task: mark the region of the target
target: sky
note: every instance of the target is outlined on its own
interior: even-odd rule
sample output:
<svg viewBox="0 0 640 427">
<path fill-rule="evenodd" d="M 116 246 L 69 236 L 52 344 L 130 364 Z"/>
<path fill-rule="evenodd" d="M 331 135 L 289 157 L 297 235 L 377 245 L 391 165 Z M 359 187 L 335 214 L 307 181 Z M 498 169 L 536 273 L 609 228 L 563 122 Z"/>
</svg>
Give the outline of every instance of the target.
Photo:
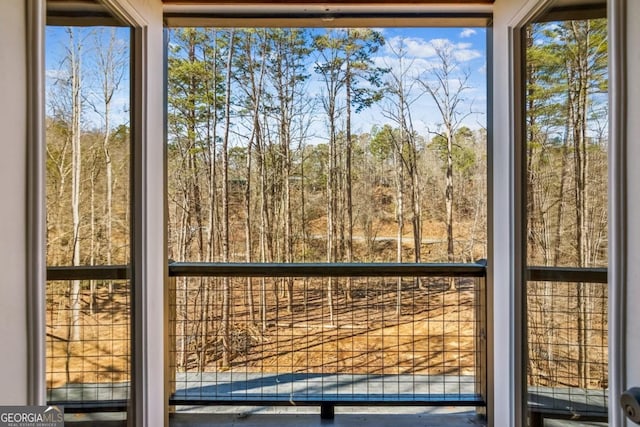
<svg viewBox="0 0 640 427">
<path fill-rule="evenodd" d="M 429 70 L 438 64 L 435 47 L 447 47 L 451 49 L 454 57 L 458 64 L 458 72 L 453 79 L 457 82 L 462 73 L 469 73 L 467 85 L 470 89 L 464 91 L 463 97 L 465 101 L 460 106 L 461 116 L 471 112 L 464 120 L 463 124 L 473 129 L 486 127 L 487 77 L 486 70 L 486 28 L 383 28 L 382 32 L 386 42 L 376 59 L 376 65 L 387 68 L 397 68 L 398 61 L 395 57 L 393 49 L 403 46 L 407 53 L 405 62 L 411 65 L 410 73 L 421 74 L 429 80 Z M 438 130 L 442 120 L 432 99 L 417 86 L 413 94 L 416 99 L 413 105 L 413 121 L 415 129 L 424 136 Z M 362 125 L 388 123 L 381 110 L 384 106 L 381 104 L 361 113 L 363 121 Z"/>
<path fill-rule="evenodd" d="M 122 61 L 121 71 L 122 79 L 112 101 L 112 107 L 111 121 L 114 127 L 123 124 L 129 124 L 130 87 L 129 74 L 129 52 L 130 29 L 123 27 L 74 27 L 74 39 L 80 46 L 83 81 L 82 87 L 85 106 L 83 112 L 85 127 L 90 129 L 103 128 L 103 116 L 101 105 L 103 103 L 97 70 L 99 70 L 97 49 L 108 46 L 112 30 L 115 31 L 115 37 Z M 46 98 L 47 114 L 52 111 L 52 103 L 56 102 L 57 88 L 70 79 L 68 55 L 70 44 L 70 37 L 66 27 L 47 26 L 45 36 L 45 61 L 47 94 Z"/>
<path fill-rule="evenodd" d="M 449 47 L 458 65 L 452 79 L 455 86 L 464 73 L 468 73 L 467 89 L 463 94 L 464 101 L 460 105 L 460 115 L 463 119 L 461 124 L 475 130 L 486 127 L 486 91 L 487 85 L 486 28 L 376 28 L 384 37 L 385 43 L 375 55 L 374 62 L 378 67 L 399 70 L 399 62 L 395 53 L 402 46 L 406 51 L 405 68 L 410 68 L 407 73 L 414 76 L 420 75 L 423 80 L 433 83 L 429 78 L 429 70 L 438 65 L 436 47 Z M 410 95 L 413 99 L 412 110 L 412 120 L 414 128 L 418 133 L 428 139 L 441 129 L 442 119 L 433 100 L 420 87 L 416 86 Z M 384 111 L 390 107 L 384 100 L 352 116 L 352 133 L 366 133 L 387 124 L 397 127 Z M 313 123 L 309 130 L 311 142 L 325 142 L 327 125 L 321 120 Z M 310 65 L 309 69 L 310 79 L 308 93 L 321 97 L 322 84 Z"/>
<path fill-rule="evenodd" d="M 398 61 L 393 51 L 402 45 L 407 53 L 405 64 L 411 64 L 411 74 L 428 76 L 430 68 L 437 64 L 435 46 L 450 48 L 459 66 L 459 71 L 468 73 L 469 79 L 467 85 L 471 88 L 464 92 L 464 101 L 460 106 L 461 115 L 467 115 L 463 124 L 475 130 L 486 125 L 486 29 L 481 28 L 378 28 L 385 40 L 385 45 L 375 54 L 374 63 L 380 67 L 397 69 Z M 49 99 L 54 87 L 68 76 L 66 59 L 69 36 L 65 28 L 49 26 L 46 33 L 46 70 Z M 98 104 L 98 87 L 91 71 L 96 69 L 96 51 L 92 46 L 97 38 L 104 42 L 109 33 L 104 26 L 97 30 L 88 28 L 76 28 L 76 38 L 84 42 L 83 66 L 87 72 L 85 96 L 89 104 Z M 416 87 L 411 94 L 414 102 L 412 111 L 414 128 L 425 137 L 438 130 L 442 121 L 434 103 L 424 91 Z M 372 127 L 392 123 L 384 114 L 385 105 L 383 101 L 353 116 L 353 133 L 371 132 Z M 129 123 L 129 83 L 127 75 L 115 97 L 112 119 L 114 123 Z M 310 77 L 307 93 L 320 96 L 323 86 L 310 63 Z M 101 127 L 102 116 L 90 106 L 85 109 L 85 121 L 91 127 Z M 321 140 L 327 126 L 320 120 L 316 120 L 310 130 L 312 137 Z M 125 28 L 118 28 L 115 33 L 125 47 L 129 42 L 129 31 Z"/>
</svg>

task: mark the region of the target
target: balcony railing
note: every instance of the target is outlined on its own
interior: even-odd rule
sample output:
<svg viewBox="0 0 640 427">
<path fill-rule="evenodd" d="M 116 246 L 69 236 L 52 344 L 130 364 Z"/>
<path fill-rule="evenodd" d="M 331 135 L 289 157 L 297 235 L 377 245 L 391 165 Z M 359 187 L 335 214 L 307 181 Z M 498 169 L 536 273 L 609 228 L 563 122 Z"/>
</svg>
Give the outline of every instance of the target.
<svg viewBox="0 0 640 427">
<path fill-rule="evenodd" d="M 243 264 L 171 263 L 166 291 L 169 305 L 170 378 L 171 405 L 257 404 L 262 405 L 302 404 L 319 405 L 330 413 L 334 405 L 361 404 L 392 405 L 442 405 L 483 406 L 486 401 L 486 266 L 483 262 L 472 264 Z M 130 268 L 126 266 L 49 267 L 47 268 L 47 398 L 50 404 L 64 405 L 68 412 L 125 411 L 130 394 Z M 527 272 L 529 405 L 534 425 L 546 416 L 606 420 L 607 382 L 607 269 L 532 267 Z M 77 323 L 80 335 L 72 337 Z M 228 306 L 227 327 L 223 316 Z"/>
<path fill-rule="evenodd" d="M 169 265 L 170 285 L 170 369 L 171 405 L 245 404 L 250 405 L 320 405 L 324 414 L 331 414 L 336 404 L 484 406 L 486 399 L 486 324 L 485 263 L 472 264 L 239 264 L 173 263 Z"/>
<path fill-rule="evenodd" d="M 529 410 L 531 418 L 530 425 L 534 427 L 542 426 L 545 418 L 560 418 L 605 421 L 607 417 L 608 385 L 607 270 L 603 268 L 530 267 L 527 272 L 526 294 L 527 298 L 528 374 Z"/>
<path fill-rule="evenodd" d="M 48 404 L 65 406 L 65 412 L 126 412 L 130 395 L 130 365 L 131 357 L 130 338 L 131 316 L 130 270 L 128 266 L 66 266 L 47 268 L 46 304 L 46 346 L 47 398 Z"/>
</svg>

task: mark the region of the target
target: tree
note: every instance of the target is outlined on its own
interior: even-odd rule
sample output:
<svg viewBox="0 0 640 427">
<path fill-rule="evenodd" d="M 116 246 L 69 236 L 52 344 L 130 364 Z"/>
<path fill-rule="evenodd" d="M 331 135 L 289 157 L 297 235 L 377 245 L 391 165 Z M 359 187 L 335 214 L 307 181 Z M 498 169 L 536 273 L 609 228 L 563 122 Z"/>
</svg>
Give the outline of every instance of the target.
<svg viewBox="0 0 640 427">
<path fill-rule="evenodd" d="M 172 54 L 168 62 L 170 78 L 168 84 L 168 125 L 181 167 L 176 172 L 175 181 L 180 191 L 179 211 L 180 221 L 177 250 L 179 259 L 187 259 L 195 248 L 196 259 L 201 261 L 212 256 L 213 244 L 213 205 L 210 210 L 208 244 L 205 244 L 204 219 L 205 199 L 202 194 L 202 175 L 209 173 L 209 199 L 214 201 L 215 189 L 215 137 L 211 138 L 211 124 L 216 122 L 217 110 L 211 108 L 212 90 L 216 89 L 217 77 L 215 73 L 215 54 L 212 73 L 209 61 L 208 35 L 204 30 L 190 28 L 173 31 Z M 201 278 L 199 282 L 201 301 L 200 319 L 206 333 L 208 326 L 207 318 L 209 301 L 208 282 Z M 206 334 L 203 334 L 199 347 L 198 363 L 204 367 L 206 355 Z M 185 306 L 188 299 L 187 280 L 183 279 L 181 285 L 181 293 Z M 185 366 L 187 357 L 184 339 L 181 344 L 180 364 Z M 209 168 L 204 171 L 202 157 L 209 154 Z M 186 324 L 181 324 L 181 335 L 187 336 Z"/>
<path fill-rule="evenodd" d="M 395 148 L 395 155 L 398 160 L 396 167 L 407 171 L 410 179 L 410 200 L 412 212 L 412 226 L 414 241 L 414 262 L 421 262 L 422 234 L 422 202 L 420 192 L 418 161 L 417 133 L 413 128 L 412 110 L 411 106 L 420 96 L 413 95 L 417 80 L 410 73 L 413 67 L 413 60 L 406 64 L 407 52 L 403 40 L 399 44 L 390 46 L 391 51 L 398 63 L 397 67 L 391 68 L 386 84 L 386 89 L 389 95 L 384 111 L 385 116 L 391 119 L 399 129 L 397 137 L 392 138 Z M 403 183 L 402 177 L 397 175 L 398 196 L 401 196 Z"/>
<path fill-rule="evenodd" d="M 112 229 L 113 219 L 113 165 L 110 145 L 112 128 L 111 116 L 114 97 L 118 90 L 128 68 L 127 53 L 125 46 L 118 40 L 115 28 L 111 28 L 108 33 L 108 39 L 105 43 L 105 30 L 96 32 L 94 41 L 99 83 L 102 100 L 103 135 L 102 148 L 104 156 L 106 177 L 106 186 L 105 199 L 106 209 L 105 222 L 106 264 L 111 266 L 113 251 L 113 233 Z M 113 283 L 108 281 L 109 295 L 113 296 Z"/>
<path fill-rule="evenodd" d="M 453 153 L 455 141 L 455 133 L 460 126 L 464 118 L 468 116 L 471 112 L 462 112 L 461 109 L 465 100 L 464 95 L 470 88 L 468 84 L 469 72 L 460 70 L 460 66 L 454 55 L 453 47 L 449 42 L 443 41 L 432 42 L 438 62 L 428 72 L 427 76 L 419 80 L 426 93 L 432 98 L 439 112 L 442 122 L 440 131 L 435 133 L 446 141 L 446 146 L 444 152 L 446 160 L 445 165 L 445 220 L 447 232 L 447 257 L 449 262 L 454 262 L 455 256 L 453 224 L 454 189 L 453 170 Z"/>
<path fill-rule="evenodd" d="M 83 112 L 82 73 L 82 62 L 83 42 L 77 38 L 76 30 L 72 27 L 66 27 L 68 39 L 66 60 L 69 79 L 67 83 L 70 96 L 70 123 L 69 134 L 71 141 L 71 200 L 72 222 L 72 256 L 71 265 L 76 266 L 81 265 L 81 224 L 80 205 L 82 172 L 81 117 Z M 80 291 L 81 285 L 80 280 L 73 280 L 70 295 L 71 316 L 70 323 L 70 341 L 76 341 L 80 339 L 80 308 L 81 304 L 80 297 Z"/>
<path fill-rule="evenodd" d="M 576 204 L 575 209 L 576 221 L 578 266 L 582 268 L 591 264 L 595 253 L 590 234 L 588 178 L 590 168 L 587 131 L 587 117 L 594 90 L 601 91 L 607 66 L 606 43 L 606 20 L 585 21 L 568 21 L 558 26 L 558 33 L 565 44 L 567 83 L 568 122 L 571 127 L 571 138 L 573 142 L 575 191 Z M 590 322 L 590 301 L 584 283 L 577 283 L 576 288 L 579 314 L 578 319 L 578 371 L 581 387 L 586 387 L 589 376 L 589 358 L 587 351 L 589 340 Z"/>
<path fill-rule="evenodd" d="M 379 99 L 382 93 L 374 88 L 380 86 L 380 76 L 383 70 L 373 65 L 372 55 L 385 43 L 380 32 L 368 29 L 336 29 L 314 37 L 313 46 L 318 56 L 315 65 L 315 71 L 320 75 L 324 88 L 323 106 L 327 115 L 329 134 L 329 165 L 327 187 L 327 262 L 335 262 L 339 259 L 353 260 L 353 212 L 352 189 L 352 164 L 351 107 L 356 105 L 356 113 Z M 328 279 L 328 301 L 330 318 L 333 323 L 333 278 Z M 338 116 L 344 107 L 346 114 L 346 130 L 344 134 L 338 131 Z M 368 87 L 359 87 L 357 82 L 362 79 L 368 82 Z M 340 96 L 344 92 L 345 100 L 344 106 L 340 106 Z M 347 299 L 351 298 L 349 284 L 347 290 Z M 347 234 L 345 238 L 345 225 Z"/>
<path fill-rule="evenodd" d="M 235 39 L 235 30 L 231 29 L 228 36 L 226 78 L 225 101 L 225 117 L 224 132 L 222 142 L 222 213 L 222 262 L 229 262 L 229 238 L 230 234 L 229 225 L 229 201 L 228 152 L 231 122 L 231 90 L 232 66 L 234 57 Z M 230 279 L 224 276 L 223 284 L 222 329 L 222 337 L 223 351 L 222 362 L 223 366 L 229 366 L 231 354 L 230 329 L 230 316 L 231 296 Z"/>
<path fill-rule="evenodd" d="M 344 84 L 346 91 L 345 107 L 346 111 L 346 125 L 345 136 L 346 140 L 345 155 L 345 184 L 347 219 L 347 239 L 346 262 L 353 262 L 353 226 L 352 165 L 353 146 L 352 129 L 352 106 L 354 106 L 357 113 L 370 106 L 382 98 L 381 81 L 381 75 L 387 71 L 374 65 L 373 56 L 384 43 L 384 40 L 381 33 L 372 29 L 352 28 L 346 30 Z M 349 280 L 347 296 L 351 300 L 351 285 Z M 358 85 L 361 80 L 367 82 L 366 86 Z"/>
<path fill-rule="evenodd" d="M 396 195 L 396 220 L 397 226 L 396 249 L 396 262 L 401 263 L 403 260 L 403 244 L 405 215 L 404 198 L 404 180 L 405 162 L 402 160 L 403 156 L 402 131 L 393 130 L 389 125 L 385 125 L 380 131 L 375 134 L 372 143 L 375 152 L 380 156 L 388 155 L 390 150 L 393 154 L 393 158 Z M 396 305 L 396 313 L 399 317 L 401 308 L 401 300 L 402 278 L 398 276 L 397 280 Z"/>
<path fill-rule="evenodd" d="M 305 70 L 305 58 L 309 53 L 305 32 L 299 29 L 274 29 L 268 34 L 272 44 L 272 52 L 268 66 L 269 76 L 274 90 L 275 104 L 273 108 L 277 130 L 276 134 L 279 140 L 281 169 L 282 173 L 281 181 L 283 189 L 281 193 L 282 217 L 284 233 L 284 262 L 290 263 L 294 261 L 293 218 L 291 195 L 292 164 L 293 160 L 292 152 L 296 117 L 301 115 L 301 101 L 303 97 L 303 85 L 309 76 Z M 293 278 L 286 278 L 287 308 L 290 314 L 293 309 Z"/>
<path fill-rule="evenodd" d="M 245 223 L 245 260 L 251 263 L 253 250 L 252 237 L 252 213 L 251 206 L 253 151 L 254 146 L 262 147 L 263 135 L 261 116 L 262 98 L 264 94 L 264 83 L 266 71 L 266 62 L 269 48 L 265 30 L 243 30 L 238 37 L 238 51 L 235 59 L 237 64 L 235 78 L 244 92 L 244 108 L 250 113 L 249 138 L 247 142 L 246 157 L 246 181 L 244 195 Z M 253 295 L 253 278 L 247 278 L 247 293 L 249 310 L 252 323 L 255 322 Z M 266 329 L 266 300 L 261 292 L 261 314 L 263 329 Z M 265 175 L 261 175 L 262 185 L 264 186 Z M 263 291 L 265 285 L 263 280 Z"/>
</svg>

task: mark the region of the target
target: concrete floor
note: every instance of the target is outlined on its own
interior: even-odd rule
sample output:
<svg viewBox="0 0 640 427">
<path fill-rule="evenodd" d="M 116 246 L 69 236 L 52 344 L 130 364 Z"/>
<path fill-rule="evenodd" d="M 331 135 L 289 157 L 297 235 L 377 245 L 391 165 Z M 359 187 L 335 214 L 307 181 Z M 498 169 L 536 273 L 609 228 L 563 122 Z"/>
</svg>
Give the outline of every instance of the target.
<svg viewBox="0 0 640 427">
<path fill-rule="evenodd" d="M 463 407 L 438 407 L 428 408 L 406 407 L 335 407 L 336 414 L 334 420 L 322 420 L 316 408 L 302 407 L 295 408 L 285 407 L 260 408 L 240 407 L 194 408 L 180 407 L 178 412 L 170 418 L 170 427 L 199 427 L 203 426 L 226 427 L 417 427 L 455 427 L 486 426 L 485 420 L 477 415 L 473 408 Z M 608 423 L 545 419 L 544 427 L 606 427 Z"/>
<path fill-rule="evenodd" d="M 171 427 L 197 427 L 201 426 L 230 427 L 378 427 L 414 427 L 425 426 L 434 427 L 447 426 L 453 427 L 486 426 L 485 421 L 476 415 L 475 411 L 470 408 L 413 408 L 391 407 L 336 407 L 334 420 L 321 420 L 318 408 L 290 408 L 286 407 L 266 408 L 237 408 L 221 409 L 227 413 L 180 412 L 173 415 L 170 420 Z"/>
<path fill-rule="evenodd" d="M 257 408 L 247 407 L 180 407 L 178 412 L 170 417 L 170 427 L 201 427 L 205 426 L 220 427 L 419 427 L 457 427 L 486 426 L 485 421 L 477 416 L 471 408 L 440 407 L 436 408 L 394 407 L 365 408 L 361 407 L 337 407 L 334 420 L 322 420 L 317 409 L 306 407 L 291 408 L 287 407 Z M 126 427 L 125 414 L 114 413 L 110 414 L 66 414 L 65 425 L 77 427 Z M 608 423 L 545 419 L 544 427 L 606 427 Z"/>
</svg>

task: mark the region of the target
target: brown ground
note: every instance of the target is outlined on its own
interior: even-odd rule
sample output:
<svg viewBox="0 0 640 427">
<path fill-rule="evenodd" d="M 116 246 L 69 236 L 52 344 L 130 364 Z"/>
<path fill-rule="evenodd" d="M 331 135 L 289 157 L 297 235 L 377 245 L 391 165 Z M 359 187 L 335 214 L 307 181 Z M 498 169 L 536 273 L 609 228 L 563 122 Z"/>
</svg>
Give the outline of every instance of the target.
<svg viewBox="0 0 640 427">
<path fill-rule="evenodd" d="M 254 278 L 255 323 L 250 322 L 244 280 L 234 283 L 235 294 L 232 315 L 231 341 L 233 346 L 230 367 L 221 366 L 222 344 L 219 332 L 219 299 L 214 284 L 210 283 L 210 317 L 214 319 L 204 340 L 203 323 L 199 322 L 201 294 L 197 279 L 187 284 L 188 322 L 184 322 L 185 295 L 178 284 L 175 359 L 179 370 L 200 371 L 201 344 L 206 341 L 206 357 L 202 371 L 229 370 L 261 372 L 356 373 L 389 374 L 395 373 L 473 374 L 475 369 L 475 279 L 464 279 L 460 290 L 443 290 L 450 284 L 448 279 L 434 279 L 420 288 L 412 281 L 403 281 L 401 317 L 396 316 L 396 278 L 385 279 L 363 279 L 352 284 L 352 301 L 348 302 L 344 291 L 334 293 L 334 319 L 331 323 L 326 300 L 326 285 L 316 281 L 308 282 L 305 302 L 303 281 L 295 281 L 293 314 L 288 314 L 285 297 L 279 294 L 277 311 L 273 280 L 268 286 L 266 327 L 263 333 L 259 310 L 260 280 Z M 95 314 L 87 309 L 90 295 L 88 289 L 82 293 L 81 341 L 69 342 L 68 289 L 60 283 L 50 285 L 48 312 L 47 345 L 47 380 L 50 388 L 72 383 L 116 382 L 128 380 L 129 328 L 123 295 L 120 291 L 110 300 L 105 286 L 99 286 Z"/>
<path fill-rule="evenodd" d="M 473 375 L 481 356 L 478 344 L 480 303 L 480 288 L 475 279 L 461 279 L 449 290 L 450 279 L 431 279 L 418 285 L 413 279 L 402 280 L 401 315 L 396 314 L 397 278 L 355 278 L 351 285 L 351 301 L 347 300 L 346 279 L 333 283 L 334 316 L 332 321 L 328 308 L 326 280 L 295 281 L 292 312 L 288 313 L 284 279 L 267 279 L 264 287 L 267 311 L 263 321 L 260 309 L 262 279 L 252 280 L 254 315 L 251 321 L 246 278 L 232 281 L 234 292 L 231 314 L 231 356 L 229 366 L 223 366 L 220 322 L 221 282 L 193 279 L 177 281 L 173 308 L 176 316 L 173 359 L 177 371 L 191 372 L 225 370 L 273 373 L 343 373 L 398 374 L 403 373 Z M 111 299 L 106 286 L 99 283 L 94 314 L 89 309 L 89 284 L 83 282 L 80 342 L 69 342 L 69 284 L 49 282 L 47 299 L 47 379 L 49 389 L 69 383 L 105 383 L 129 380 L 129 327 L 127 286 L 120 283 Z M 553 332 L 540 326 L 545 324 L 543 301 L 530 295 L 530 384 L 550 386 L 579 386 L 576 365 L 576 335 L 573 286 L 568 286 L 567 294 L 561 297 L 556 294 L 553 306 L 546 308 L 553 320 Z M 587 388 L 606 388 L 606 306 L 606 296 L 593 294 L 591 298 Z M 200 320 L 203 313 L 208 313 L 206 327 Z"/>
<path fill-rule="evenodd" d="M 269 299 L 265 333 L 261 333 L 263 325 L 257 312 L 255 324 L 251 322 L 245 304 L 235 306 L 232 332 L 233 352 L 229 369 L 263 372 L 351 373 L 394 374 L 402 373 L 461 374 L 473 374 L 476 353 L 475 338 L 477 331 L 474 321 L 475 279 L 465 279 L 466 290 L 444 290 L 448 285 L 449 279 L 438 279 L 423 290 L 410 280 L 403 282 L 401 316 L 396 315 L 397 279 L 354 279 L 352 286 L 352 301 L 347 301 L 346 292 L 334 292 L 334 318 L 332 323 L 326 299 L 326 285 L 316 281 L 307 284 L 307 303 L 305 308 L 302 281 L 295 283 L 293 315 L 287 312 L 285 298 L 280 303 L 277 311 L 272 291 Z M 206 371 L 226 368 L 221 365 L 222 338 L 213 334 L 208 341 Z M 189 371 L 199 371 L 198 356 L 200 346 L 191 348 L 186 366 Z M 177 360 L 180 367 L 182 358 L 180 351 L 182 329 L 177 328 Z M 236 293 L 236 299 L 241 301 L 246 293 Z M 344 279 L 338 285 L 344 289 L 347 283 Z M 260 300 L 257 294 L 253 301 Z"/>
<path fill-rule="evenodd" d="M 115 284 L 113 298 L 109 297 L 108 286 L 97 286 L 95 313 L 89 309 L 90 295 L 88 282 L 83 282 L 84 288 L 81 297 L 82 305 L 80 325 L 80 340 L 76 341 L 69 340 L 70 333 L 69 284 L 61 282 L 48 282 L 47 287 L 47 318 L 46 341 L 47 353 L 46 357 L 47 383 L 48 388 L 58 387 L 68 383 L 104 383 L 125 381 L 129 380 L 129 367 L 130 359 L 128 290 L 127 286 L 121 283 Z"/>
</svg>

